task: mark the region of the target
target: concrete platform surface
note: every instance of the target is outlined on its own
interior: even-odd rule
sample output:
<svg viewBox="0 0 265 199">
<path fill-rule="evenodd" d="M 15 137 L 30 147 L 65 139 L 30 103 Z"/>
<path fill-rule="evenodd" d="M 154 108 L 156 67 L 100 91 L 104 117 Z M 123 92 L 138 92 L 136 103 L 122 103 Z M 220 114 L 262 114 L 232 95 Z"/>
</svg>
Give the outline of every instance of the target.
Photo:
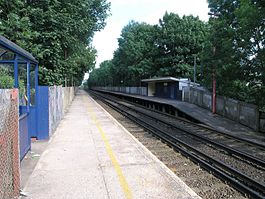
<svg viewBox="0 0 265 199">
<path fill-rule="evenodd" d="M 31 149 L 26 155 L 23 159 L 20 164 L 20 175 L 21 177 L 20 186 L 22 190 L 25 186 L 29 178 L 37 164 L 39 160 L 41 155 L 45 150 L 49 143 L 49 140 L 32 140 L 31 143 Z"/>
<path fill-rule="evenodd" d="M 143 199 L 147 198 L 188 199 L 199 199 L 199 197 L 183 182 L 140 143 L 113 118 L 90 97 L 82 89 L 78 93 L 65 117 L 60 124 L 47 146 L 23 190 L 27 195 L 27 199 L 97 199 L 111 198 L 115 199 L 124 198 L 136 198 Z"/>
</svg>

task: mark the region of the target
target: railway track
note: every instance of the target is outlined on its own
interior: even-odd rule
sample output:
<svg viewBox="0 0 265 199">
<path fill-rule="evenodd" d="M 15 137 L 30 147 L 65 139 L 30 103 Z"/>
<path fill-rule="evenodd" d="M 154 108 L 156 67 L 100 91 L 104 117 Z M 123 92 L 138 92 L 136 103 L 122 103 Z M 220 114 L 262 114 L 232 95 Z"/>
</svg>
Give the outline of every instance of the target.
<svg viewBox="0 0 265 199">
<path fill-rule="evenodd" d="M 265 198 L 265 187 L 264 183 L 265 179 L 265 164 L 264 160 L 265 154 L 265 148 L 262 144 L 254 142 L 250 140 L 234 137 L 228 134 L 222 134 L 222 133 L 209 128 L 163 114 L 149 110 L 134 105 L 99 93 L 92 92 L 92 94 L 110 106 L 121 114 L 132 120 L 143 128 L 162 140 L 179 152 L 193 161 L 199 164 L 200 166 L 209 171 L 241 192 L 252 198 Z"/>
</svg>

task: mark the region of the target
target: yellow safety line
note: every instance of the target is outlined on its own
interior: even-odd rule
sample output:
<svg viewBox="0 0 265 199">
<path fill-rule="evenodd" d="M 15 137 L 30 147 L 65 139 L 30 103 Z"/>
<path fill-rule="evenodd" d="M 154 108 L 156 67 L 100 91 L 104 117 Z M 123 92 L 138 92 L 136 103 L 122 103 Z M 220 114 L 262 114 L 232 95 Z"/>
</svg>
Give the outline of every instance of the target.
<svg viewBox="0 0 265 199">
<path fill-rule="evenodd" d="M 96 116 L 88 104 L 88 113 L 93 120 L 97 127 L 100 133 L 102 139 L 105 145 L 106 150 L 109 156 L 117 174 L 119 179 L 120 185 L 127 199 L 132 199 L 132 193 L 130 188 L 128 184 L 120 166 L 116 158 L 111 146 L 105 133 L 97 119 Z"/>
</svg>

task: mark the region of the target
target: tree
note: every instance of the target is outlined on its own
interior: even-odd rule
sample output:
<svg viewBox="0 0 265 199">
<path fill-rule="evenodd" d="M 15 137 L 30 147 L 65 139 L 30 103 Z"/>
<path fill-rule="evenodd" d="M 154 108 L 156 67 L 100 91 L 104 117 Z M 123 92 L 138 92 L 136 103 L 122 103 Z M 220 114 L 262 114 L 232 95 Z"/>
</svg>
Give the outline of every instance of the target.
<svg viewBox="0 0 265 199">
<path fill-rule="evenodd" d="M 40 83 L 47 85 L 61 84 L 65 83 L 66 85 L 71 84 L 79 85 L 80 84 L 85 72 L 94 67 L 96 51 L 91 46 L 91 41 L 95 31 L 101 30 L 105 25 L 105 20 L 108 14 L 109 4 L 104 0 L 78 0 L 74 1 L 66 0 L 44 0 L 40 1 L 32 0 L 23 1 L 17 0 L 8 1 L 0 0 L 1 10 L 1 24 L 3 25 L 0 29 L 0 34 L 2 34 L 30 52 L 40 61 Z"/>
<path fill-rule="evenodd" d="M 204 82 L 209 85 L 211 77 L 211 72 L 214 68 L 217 78 L 217 89 L 218 93 L 241 100 L 257 104 L 261 107 L 265 105 L 265 79 L 264 68 L 265 58 L 264 54 L 265 36 L 264 32 L 265 28 L 265 5 L 264 0 L 260 1 L 250 0 L 230 0 L 226 1 L 218 0 L 208 0 L 211 11 L 218 17 L 211 18 L 209 22 L 211 27 L 207 46 L 202 54 L 202 57 L 205 64 L 205 73 Z M 215 53 L 211 53 L 213 48 L 216 48 Z"/>
<path fill-rule="evenodd" d="M 166 13 L 158 25 L 153 26 L 145 23 L 140 23 L 132 21 L 122 29 L 120 38 L 118 39 L 119 45 L 118 49 L 114 52 L 114 56 L 110 63 L 112 63 L 110 69 L 106 73 L 113 77 L 113 85 L 132 86 L 139 86 L 141 79 L 157 76 L 175 76 L 179 77 L 183 76 L 188 77 L 192 76 L 193 72 L 194 56 L 199 54 L 201 52 L 204 45 L 208 28 L 206 24 L 195 17 L 191 16 L 185 16 L 181 19 L 178 15 L 171 13 Z M 102 70 L 97 69 L 92 74 L 94 84 L 97 76 Z"/>
<path fill-rule="evenodd" d="M 144 23 L 140 23 L 132 21 L 122 29 L 121 36 L 118 40 L 119 44 L 119 48 L 115 51 L 113 61 L 116 70 L 116 74 L 119 78 L 118 82 L 122 81 L 128 85 L 136 85 L 140 83 L 140 79 L 146 78 L 153 74 L 154 74 L 153 67 L 154 69 L 154 53 L 156 49 L 154 44 L 155 38 L 155 30 L 154 26 Z"/>
<path fill-rule="evenodd" d="M 39 43 L 41 46 L 42 57 L 43 57 L 42 61 L 46 71 L 43 78 L 49 83 L 49 78 L 52 78 L 52 82 L 56 82 L 58 84 L 62 84 L 65 80 L 69 82 L 76 81 L 80 83 L 84 73 L 94 66 L 95 54 L 95 50 L 90 45 L 94 32 L 103 28 L 105 24 L 105 20 L 109 4 L 107 4 L 105 0 L 82 0 L 74 1 L 66 0 L 52 1 L 46 0 L 41 3 L 37 2 L 32 2 L 31 5 L 33 8 L 31 12 L 31 19 L 34 23 L 34 29 L 42 33 L 35 39 L 35 43 Z M 53 75 L 45 76 L 50 70 Z"/>
<path fill-rule="evenodd" d="M 111 61 L 112 60 L 107 60 L 101 63 L 99 68 L 94 69 L 92 73 L 91 72 L 89 78 L 87 82 L 88 86 L 109 86 L 113 85 L 114 77 L 112 74 L 113 65 Z"/>
<path fill-rule="evenodd" d="M 0 66 L 0 89 L 8 89 L 13 88 L 14 84 L 14 80 L 13 76 L 10 75 L 8 70 L 5 70 L 7 69 Z"/>
<path fill-rule="evenodd" d="M 179 17 L 177 14 L 171 13 L 165 13 L 162 19 L 159 20 L 159 24 L 157 28 L 160 33 L 156 43 L 159 49 L 155 63 L 156 63 L 157 76 L 192 77 L 193 73 L 194 56 L 198 56 L 202 49 L 206 40 L 207 26 L 204 22 L 200 21 L 198 17 L 188 16 Z"/>
<path fill-rule="evenodd" d="M 26 4 L 25 1 L 19 0 L 12 0 L 8 1 L 4 0 L 0 0 L 0 34 L 7 37 L 10 40 L 16 43 L 23 48 L 27 50 L 29 50 L 33 46 L 32 42 L 33 36 L 37 34 L 38 33 L 33 30 L 32 31 L 31 23 L 29 17 L 29 9 Z"/>
</svg>

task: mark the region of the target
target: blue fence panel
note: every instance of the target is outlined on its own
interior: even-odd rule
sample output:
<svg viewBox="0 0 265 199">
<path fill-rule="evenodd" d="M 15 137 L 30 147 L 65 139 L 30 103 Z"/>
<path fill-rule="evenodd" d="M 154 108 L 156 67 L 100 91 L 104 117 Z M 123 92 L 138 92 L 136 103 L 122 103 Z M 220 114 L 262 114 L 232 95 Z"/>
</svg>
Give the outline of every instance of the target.
<svg viewBox="0 0 265 199">
<path fill-rule="evenodd" d="M 31 140 L 29 134 L 28 127 L 29 123 L 29 119 L 27 114 L 23 114 L 19 119 L 19 135 L 20 153 L 20 160 L 22 160 L 30 148 L 31 146 Z M 23 107 L 22 111 L 27 109 L 27 107 Z"/>
<path fill-rule="evenodd" d="M 37 113 L 37 108 L 34 106 L 30 106 L 30 111 L 28 116 L 29 118 L 30 124 L 28 128 L 29 128 L 29 135 L 32 137 L 37 137 L 37 117 L 36 119 Z"/>
<path fill-rule="evenodd" d="M 38 94 L 37 104 L 38 108 L 36 116 L 38 117 L 34 118 L 37 120 L 37 134 L 33 137 L 35 137 L 40 140 L 49 138 L 49 87 L 47 86 L 39 86 L 38 89 L 39 93 Z"/>
</svg>

